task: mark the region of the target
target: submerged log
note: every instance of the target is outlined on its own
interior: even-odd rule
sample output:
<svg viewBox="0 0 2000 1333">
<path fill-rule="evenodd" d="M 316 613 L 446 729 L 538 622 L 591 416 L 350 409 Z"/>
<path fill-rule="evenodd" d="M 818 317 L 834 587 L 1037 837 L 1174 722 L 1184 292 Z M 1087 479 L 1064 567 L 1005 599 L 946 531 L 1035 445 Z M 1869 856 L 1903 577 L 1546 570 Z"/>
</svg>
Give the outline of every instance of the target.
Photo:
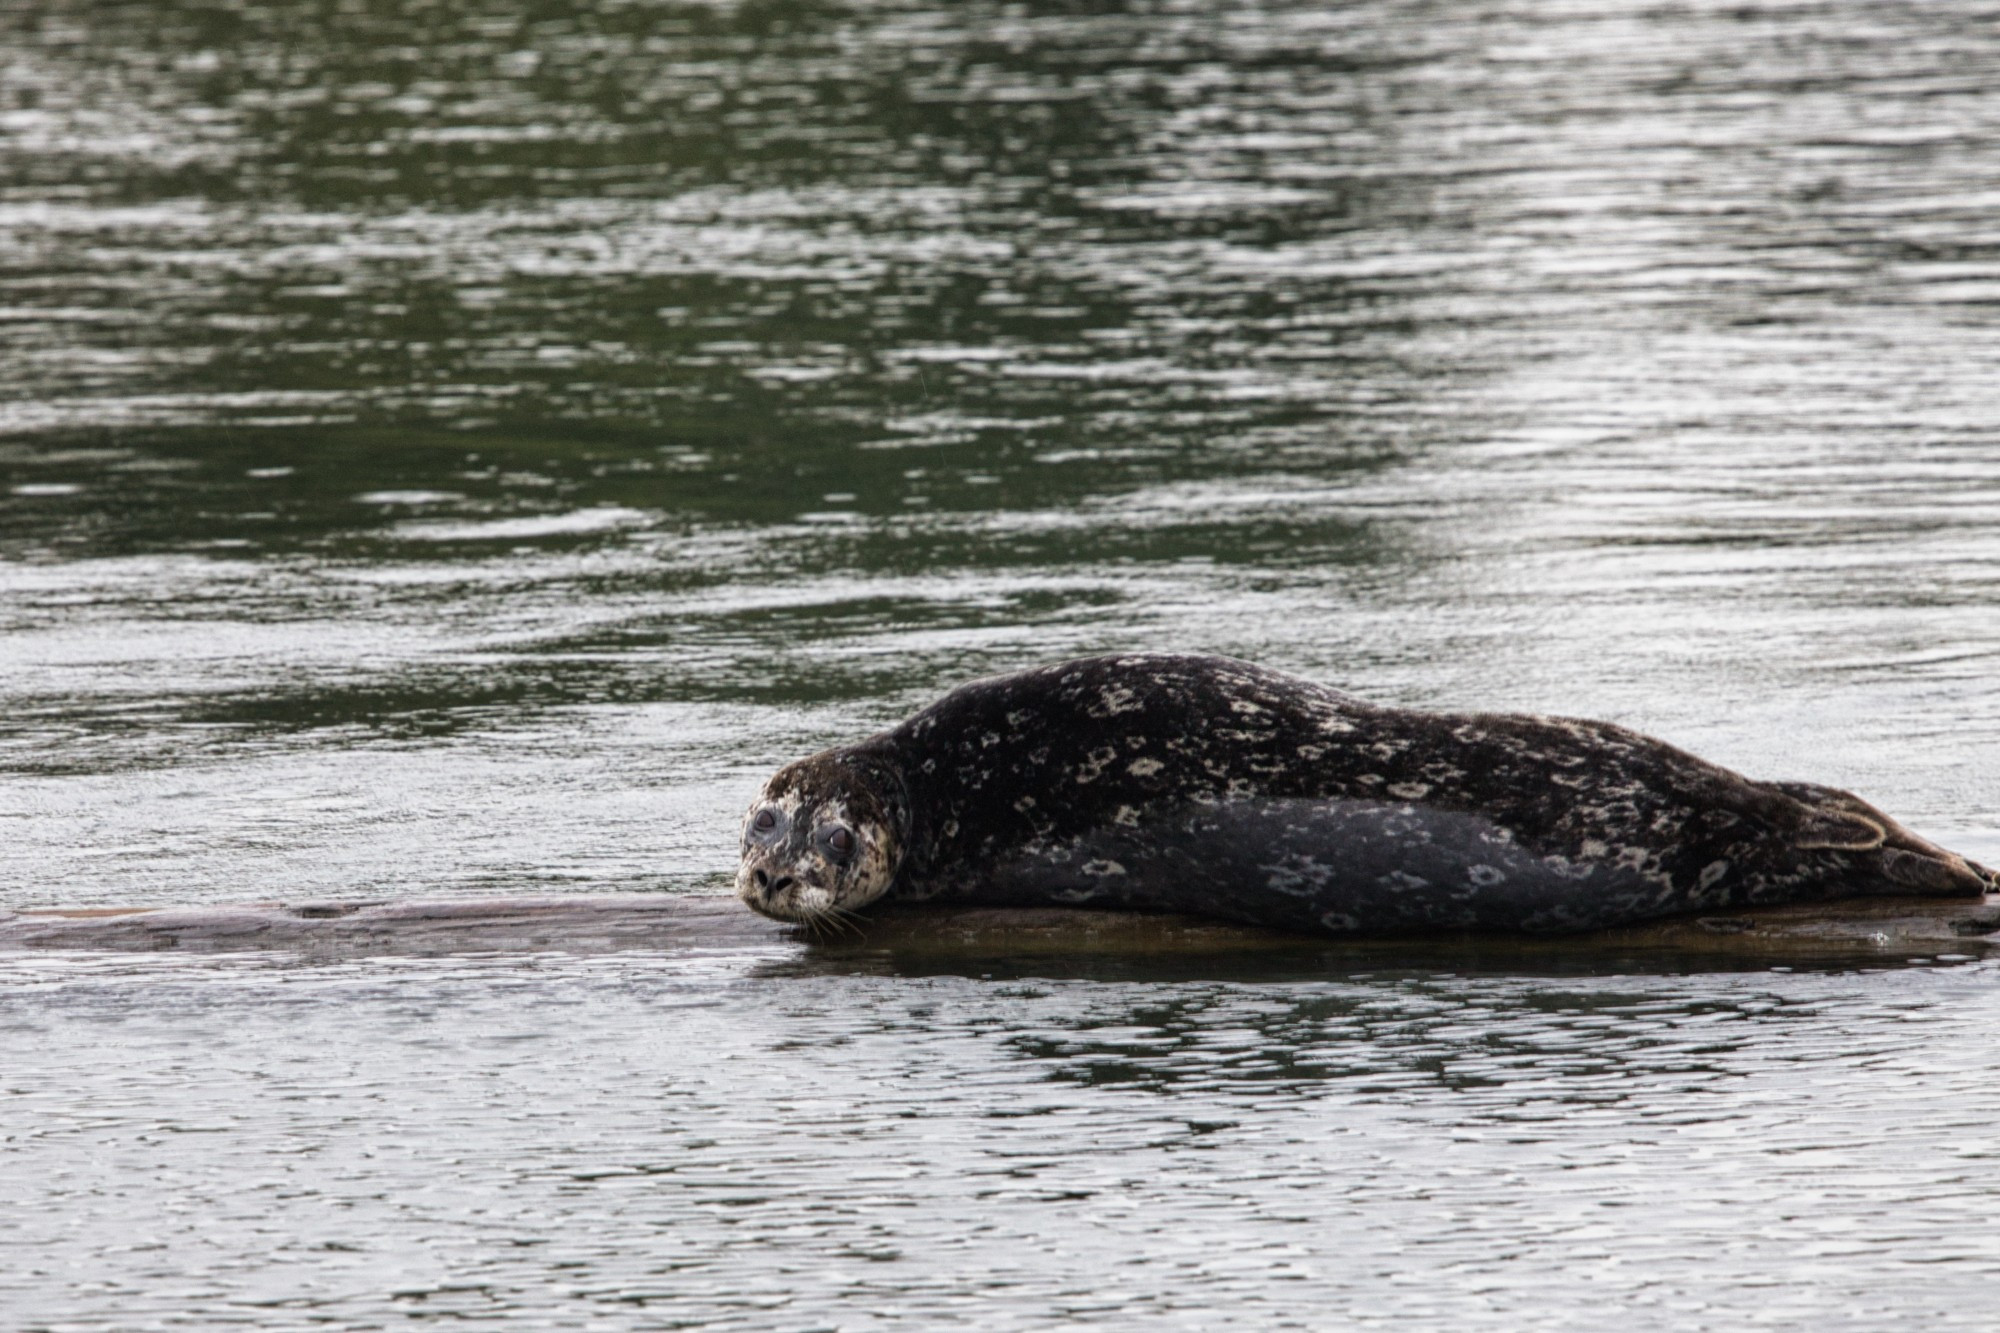
<svg viewBox="0 0 2000 1333">
<path fill-rule="evenodd" d="M 833 960 L 862 956 L 944 960 L 995 957 L 1263 956 L 1275 966 L 1383 965 L 1400 959 L 1444 964 L 1552 962 L 1644 954 L 1665 965 L 1721 956 L 1744 961 L 1861 960 L 2000 952 L 2000 898 L 1921 900 L 1902 898 L 1791 906 L 1738 915 L 1683 918 L 1641 927 L 1561 937 L 1457 936 L 1349 941 L 1243 928 L 1193 918 L 1084 910 L 908 907 L 882 911 L 843 934 L 819 936 L 751 914 L 731 896 L 647 894 L 386 902 L 262 903 L 192 907 L 0 910 L 0 948 L 135 951 L 277 950 L 323 956 L 539 951 L 800 952 Z"/>
</svg>

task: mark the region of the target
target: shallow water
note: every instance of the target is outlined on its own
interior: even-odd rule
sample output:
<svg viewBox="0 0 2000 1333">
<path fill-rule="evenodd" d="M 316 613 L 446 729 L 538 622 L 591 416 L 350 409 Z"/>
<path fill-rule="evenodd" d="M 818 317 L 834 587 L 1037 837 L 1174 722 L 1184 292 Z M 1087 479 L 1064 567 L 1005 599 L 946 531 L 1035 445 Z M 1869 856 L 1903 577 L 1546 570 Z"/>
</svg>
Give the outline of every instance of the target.
<svg viewBox="0 0 2000 1333">
<path fill-rule="evenodd" d="M 1999 1147 L 1989 1103 L 2000 975 L 1987 965 L 1858 974 L 1571 978 L 1364 975 L 1277 983 L 831 974 L 776 954 L 726 964 L 662 956 L 499 958 L 300 967 L 259 959 L 3 959 L 6 1040 L 35 1054 L 8 1071 L 1 1289 L 23 1328 L 397 1327 L 423 1321 L 618 1328 L 1253 1327 L 1602 1328 L 1607 1307 L 1633 1328 L 1989 1327 Z"/>
<path fill-rule="evenodd" d="M 1043 5 L 88 5 L 57 1 L 0 13 L 0 906 L 721 887 L 743 803 L 777 762 L 895 719 L 957 680 L 1081 652 L 1147 647 L 1229 652 L 1401 704 L 1558 711 L 1620 720 L 1752 773 L 1845 784 L 1962 851 L 2000 861 L 2000 292 L 2000 27 L 1977 5 Z M 1988 969 L 1565 981 L 1518 977 L 1080 977 L 1043 983 L 860 973 L 772 959 L 187 960 L 56 957 L 6 960 L 0 1290 L 31 1327 L 372 1325 L 455 1314 L 779 1327 L 1169 1321 L 1575 1324 L 1612 1299 L 1659 1327 L 1980 1321 Z"/>
</svg>

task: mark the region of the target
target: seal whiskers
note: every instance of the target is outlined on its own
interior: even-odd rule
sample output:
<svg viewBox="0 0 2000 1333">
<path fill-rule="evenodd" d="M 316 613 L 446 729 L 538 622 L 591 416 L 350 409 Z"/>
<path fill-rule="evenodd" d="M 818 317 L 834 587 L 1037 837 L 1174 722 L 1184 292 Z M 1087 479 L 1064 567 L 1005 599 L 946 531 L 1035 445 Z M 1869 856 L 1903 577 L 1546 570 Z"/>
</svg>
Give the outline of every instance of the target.
<svg viewBox="0 0 2000 1333">
<path fill-rule="evenodd" d="M 831 926 L 842 934 L 858 937 L 864 933 L 861 923 L 862 919 L 860 913 L 836 906 L 829 905 L 820 916 L 814 919 L 814 925 Z"/>
</svg>

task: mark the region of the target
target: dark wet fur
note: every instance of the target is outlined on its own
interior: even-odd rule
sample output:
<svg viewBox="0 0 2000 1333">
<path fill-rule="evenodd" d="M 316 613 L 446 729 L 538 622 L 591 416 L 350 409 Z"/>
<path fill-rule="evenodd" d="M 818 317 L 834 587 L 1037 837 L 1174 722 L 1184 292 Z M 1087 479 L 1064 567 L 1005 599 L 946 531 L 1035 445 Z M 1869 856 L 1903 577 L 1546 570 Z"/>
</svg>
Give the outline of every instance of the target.
<svg viewBox="0 0 2000 1333">
<path fill-rule="evenodd" d="M 811 785 L 858 781 L 896 821 L 903 853 L 887 897 L 999 904 L 1055 903 L 1192 912 L 1238 921 L 1349 934 L 1433 929 L 1578 930 L 1621 925 L 1679 914 L 1874 895 L 1964 896 L 1996 887 L 1992 873 L 1918 837 L 1855 795 L 1811 784 L 1757 782 L 1610 723 L 1514 715 L 1442 714 L 1379 707 L 1303 680 L 1221 657 L 1133 656 L 1081 660 L 965 685 L 889 732 L 809 760 Z"/>
</svg>

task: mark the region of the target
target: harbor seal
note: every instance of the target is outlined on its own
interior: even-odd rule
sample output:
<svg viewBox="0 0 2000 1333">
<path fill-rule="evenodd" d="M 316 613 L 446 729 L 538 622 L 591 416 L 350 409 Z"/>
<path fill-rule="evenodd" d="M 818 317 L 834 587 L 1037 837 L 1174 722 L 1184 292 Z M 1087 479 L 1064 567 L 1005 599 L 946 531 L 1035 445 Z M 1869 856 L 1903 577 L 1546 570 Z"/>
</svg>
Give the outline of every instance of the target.
<svg viewBox="0 0 2000 1333">
<path fill-rule="evenodd" d="M 889 731 L 788 764 L 767 782 L 745 817 L 737 893 L 762 915 L 810 925 L 833 924 L 880 900 L 1174 911 L 1276 928 L 1347 935 L 1478 929 L 1547 933 L 1605 928 L 1681 914 L 1876 895 L 1974 895 L 1999 886 L 1990 872 L 1913 834 L 1853 794 L 1805 783 L 1755 781 L 1641 734 L 1604 722 L 1522 715 L 1424 712 L 1373 705 L 1328 687 L 1224 657 L 1146 654 L 1087 658 L 965 684 Z"/>
</svg>

